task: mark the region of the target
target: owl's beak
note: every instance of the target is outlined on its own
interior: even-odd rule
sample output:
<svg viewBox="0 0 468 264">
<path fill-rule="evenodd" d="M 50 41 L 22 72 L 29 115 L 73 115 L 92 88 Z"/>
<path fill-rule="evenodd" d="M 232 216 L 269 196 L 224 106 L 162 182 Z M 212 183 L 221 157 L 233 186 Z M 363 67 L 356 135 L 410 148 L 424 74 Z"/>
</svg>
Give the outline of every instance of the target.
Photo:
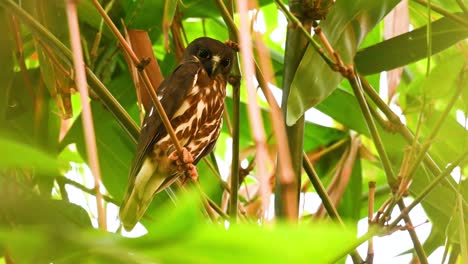
<svg viewBox="0 0 468 264">
<path fill-rule="evenodd" d="M 218 69 L 219 71 L 218 65 L 219 67 L 220 57 L 215 55 L 215 56 L 212 57 L 210 65 L 212 67 L 207 67 L 207 71 L 209 76 L 211 77 L 216 76 L 217 72 Z"/>
</svg>

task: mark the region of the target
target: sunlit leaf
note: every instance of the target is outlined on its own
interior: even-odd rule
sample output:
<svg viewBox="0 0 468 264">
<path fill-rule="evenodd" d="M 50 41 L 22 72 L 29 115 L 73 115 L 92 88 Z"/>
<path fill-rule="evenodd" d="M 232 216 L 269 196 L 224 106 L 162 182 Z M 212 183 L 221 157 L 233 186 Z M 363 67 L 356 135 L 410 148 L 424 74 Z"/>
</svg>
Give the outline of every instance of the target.
<svg viewBox="0 0 468 264">
<path fill-rule="evenodd" d="M 427 57 L 427 37 L 426 35 L 427 27 L 425 26 L 406 33 L 358 51 L 355 57 L 356 66 L 360 73 L 367 75 L 393 69 Z M 431 27 L 432 33 L 432 54 L 435 54 L 443 50 L 468 37 L 468 28 L 448 18 L 444 17 L 432 23 Z"/>
<path fill-rule="evenodd" d="M 359 1 L 337 1 L 324 21 L 320 25 L 329 42 L 338 53 L 346 64 L 351 63 L 359 45 L 370 31 L 399 1 L 393 0 L 381 1 L 361 0 Z M 287 121 L 288 125 L 294 124 L 297 120 L 306 110 L 322 101 L 335 90 L 342 77 L 339 73 L 332 71 L 329 67 L 313 48 L 309 46 L 306 51 L 294 77 L 288 102 L 288 112 Z"/>
</svg>

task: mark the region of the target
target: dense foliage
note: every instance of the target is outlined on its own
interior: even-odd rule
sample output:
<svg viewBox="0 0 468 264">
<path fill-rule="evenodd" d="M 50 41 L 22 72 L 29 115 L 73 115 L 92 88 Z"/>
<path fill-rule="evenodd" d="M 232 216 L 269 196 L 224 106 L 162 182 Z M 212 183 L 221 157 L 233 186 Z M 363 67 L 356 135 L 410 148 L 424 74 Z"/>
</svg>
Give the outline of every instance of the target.
<svg viewBox="0 0 468 264">
<path fill-rule="evenodd" d="M 355 248 L 373 236 L 409 232 L 413 246 L 406 251 L 422 263 L 441 246 L 449 263 L 468 263 L 468 206 L 467 202 L 468 148 L 468 79 L 467 66 L 468 6 L 460 0 L 431 0 L 429 6 L 422 0 L 407 1 L 385 0 L 289 1 L 287 10 L 279 0 L 248 1 L 251 32 L 233 29 L 240 26 L 239 15 L 234 2 L 234 25 L 229 24 L 230 1 L 178 0 L 77 0 L 81 43 L 85 60 L 104 203 L 106 212 L 107 232 L 99 230 L 94 186 L 82 119 L 86 119 L 77 89 L 70 38 L 69 23 L 71 0 L 0 0 L 0 22 L 4 26 L 0 43 L 0 243 L 4 263 L 316 263 L 345 262 L 348 254 L 356 264 L 372 255 L 357 255 Z M 197 37 L 206 36 L 221 40 L 252 37 L 259 85 L 256 101 L 261 110 L 261 120 L 249 108 L 247 85 L 240 74 L 240 101 L 236 101 L 235 90 L 228 86 L 224 127 L 213 155 L 197 164 L 201 189 L 187 183 L 157 195 L 142 222 L 148 233 L 137 238 L 129 238 L 121 232 L 115 217 L 126 187 L 129 168 L 135 151 L 141 114 L 135 87 L 136 73 L 119 41 L 95 6 L 99 1 L 122 34 L 133 29 L 147 31 L 163 77 L 178 64 L 183 46 Z M 432 228 L 427 239 L 418 238 L 418 223 L 412 223 L 407 211 L 420 204 Z M 277 150 L 289 143 L 292 171 L 297 180 L 283 186 L 282 170 L 276 165 L 285 158 Z M 267 159 L 257 159 L 261 145 L 249 127 L 249 119 L 261 125 L 266 135 Z M 372 227 L 364 236 L 357 235 L 358 220 L 368 217 L 369 199 L 373 205 Z M 238 188 L 230 188 L 232 156 L 240 162 Z M 235 214 L 228 205 L 231 195 L 237 191 L 239 202 Z M 276 102 L 269 100 L 267 90 L 273 92 L 282 108 L 282 115 L 274 111 Z M 287 142 L 278 131 L 277 121 L 287 124 Z M 240 119 L 240 131 L 234 131 L 236 116 Z M 336 53 L 326 47 L 325 39 Z M 263 176 L 260 167 L 268 170 Z M 369 190 L 369 182 L 376 184 Z"/>
</svg>

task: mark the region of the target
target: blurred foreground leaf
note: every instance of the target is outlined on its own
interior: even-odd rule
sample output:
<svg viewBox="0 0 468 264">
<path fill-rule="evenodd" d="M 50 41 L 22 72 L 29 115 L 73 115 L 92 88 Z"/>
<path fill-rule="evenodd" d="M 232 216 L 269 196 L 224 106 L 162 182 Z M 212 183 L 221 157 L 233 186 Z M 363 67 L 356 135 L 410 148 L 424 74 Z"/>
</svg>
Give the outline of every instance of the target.
<svg viewBox="0 0 468 264">
<path fill-rule="evenodd" d="M 45 153 L 31 146 L 11 140 L 6 138 L 0 137 L 0 147 L 1 151 L 0 156 L 0 169 L 27 168 L 33 168 L 39 172 L 43 172 L 43 175 L 49 175 L 54 176 L 58 169 L 60 164 L 56 159 Z"/>
</svg>

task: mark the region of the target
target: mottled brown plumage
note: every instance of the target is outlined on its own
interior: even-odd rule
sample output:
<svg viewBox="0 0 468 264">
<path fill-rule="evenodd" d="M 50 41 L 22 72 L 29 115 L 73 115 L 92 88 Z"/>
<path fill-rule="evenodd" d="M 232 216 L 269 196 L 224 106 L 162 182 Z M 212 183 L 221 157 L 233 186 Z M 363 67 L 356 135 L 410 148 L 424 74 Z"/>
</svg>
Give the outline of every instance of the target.
<svg viewBox="0 0 468 264">
<path fill-rule="evenodd" d="M 163 82 L 160 86 L 157 93 L 181 145 L 185 147 L 192 156 L 195 164 L 212 150 L 221 130 L 227 79 L 232 65 L 233 55 L 232 49 L 226 45 L 214 39 L 203 37 L 191 42 L 185 51 L 183 60 L 176 68 Z M 161 191 L 172 183 L 183 173 L 179 170 L 176 162 L 169 156 L 174 156 L 175 148 L 158 114 L 153 106 L 146 115 L 143 124 L 135 158 L 130 171 L 128 188 L 123 202 L 120 209 L 120 218 L 126 230 L 131 230 L 143 215 L 156 193 Z"/>
</svg>

